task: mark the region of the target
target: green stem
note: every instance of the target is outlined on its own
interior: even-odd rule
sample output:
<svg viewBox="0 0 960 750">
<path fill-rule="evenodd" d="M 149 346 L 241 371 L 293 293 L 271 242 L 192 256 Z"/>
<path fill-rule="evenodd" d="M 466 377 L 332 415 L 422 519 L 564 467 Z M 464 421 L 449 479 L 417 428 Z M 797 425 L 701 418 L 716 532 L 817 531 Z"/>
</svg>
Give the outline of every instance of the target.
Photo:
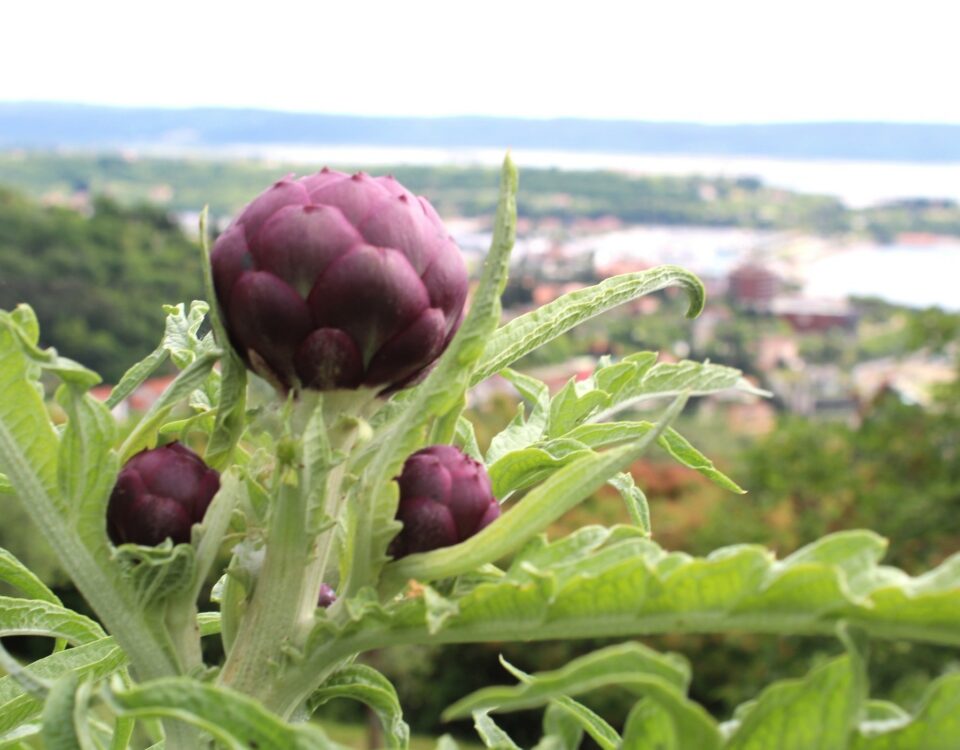
<svg viewBox="0 0 960 750">
<path fill-rule="evenodd" d="M 304 572 L 308 564 L 309 546 L 307 536 L 306 502 L 299 488 L 282 480 L 282 484 L 269 528 L 265 560 L 249 608 L 239 627 L 235 641 L 220 676 L 220 683 L 243 693 L 256 697 L 273 683 L 295 630 L 304 586 Z"/>
<path fill-rule="evenodd" d="M 314 554 L 304 573 L 304 593 L 300 604 L 298 620 L 307 626 L 312 620 L 313 614 L 316 609 L 321 586 L 326 579 L 327 568 L 336 540 L 336 525 L 322 533 L 316 542 Z M 342 507 L 343 499 L 341 487 L 346 468 L 346 461 L 332 470 L 327 478 L 325 503 L 327 515 L 334 519 L 338 518 Z"/>
<path fill-rule="evenodd" d="M 335 537 L 332 528 L 318 539 L 311 531 L 315 502 L 338 508 L 339 489 L 344 469 L 342 464 L 330 472 L 323 468 L 336 451 L 348 450 L 356 438 L 360 422 L 350 415 L 368 406 L 374 395 L 371 390 L 362 392 L 325 394 L 321 403 L 323 422 L 332 427 L 316 431 L 310 427 L 311 420 L 322 415 L 316 412 L 318 401 L 307 394 L 298 402 L 291 402 L 287 421 L 291 434 L 305 434 L 320 442 L 304 446 L 304 454 L 312 456 L 296 474 L 292 467 L 280 467 L 277 474 L 280 487 L 269 523 L 264 562 L 254 587 L 252 599 L 241 620 L 220 677 L 221 684 L 255 697 L 270 689 L 288 650 L 300 648 L 312 624 L 324 570 Z M 321 482 L 322 494 L 317 498 L 314 482 Z"/>
<path fill-rule="evenodd" d="M 876 638 L 936 643 L 940 645 L 960 645 L 960 635 L 954 634 L 940 638 L 931 638 L 929 631 L 909 623 L 873 623 L 853 617 L 825 617 L 809 613 L 779 613 L 773 612 L 734 614 L 727 612 L 701 611 L 694 612 L 596 617 L 593 613 L 585 613 L 579 618 L 565 618 L 553 622 L 533 621 L 490 620 L 430 633 L 426 624 L 393 629 L 388 625 L 373 627 L 343 638 L 331 640 L 318 648 L 279 684 L 261 698 L 270 709 L 283 716 L 289 716 L 344 660 L 367 651 L 395 646 L 537 641 L 606 638 L 627 638 L 667 634 L 704 634 L 741 633 L 801 636 L 835 636 L 838 622 L 844 620 Z"/>
<path fill-rule="evenodd" d="M 183 673 L 189 673 L 203 664 L 200 642 L 200 632 L 197 622 L 198 611 L 195 600 L 188 603 L 175 601 L 167 608 L 165 620 L 168 632 L 175 650 L 180 660 Z"/>
</svg>

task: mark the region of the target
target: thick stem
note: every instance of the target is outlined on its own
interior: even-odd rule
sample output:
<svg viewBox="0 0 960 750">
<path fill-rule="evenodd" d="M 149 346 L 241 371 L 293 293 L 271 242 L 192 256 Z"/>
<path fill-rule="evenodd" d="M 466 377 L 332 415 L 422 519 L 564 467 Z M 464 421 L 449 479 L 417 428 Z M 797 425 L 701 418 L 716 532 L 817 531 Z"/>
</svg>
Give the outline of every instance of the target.
<svg viewBox="0 0 960 750">
<path fill-rule="evenodd" d="M 269 525 L 264 563 L 256 582 L 252 598 L 241 622 L 220 677 L 221 684 L 258 698 L 273 691 L 286 650 L 301 648 L 312 626 L 320 588 L 335 540 L 334 527 L 312 539 L 310 529 L 313 503 L 322 502 L 329 517 L 335 518 L 341 504 L 340 488 L 347 464 L 344 460 L 325 475 L 311 476 L 312 466 L 300 472 L 296 484 L 291 479 L 283 483 Z M 324 421 L 328 427 L 313 439 L 328 440 L 329 456 L 350 450 L 365 423 L 352 415 L 370 407 L 373 391 L 348 394 L 339 393 L 337 398 L 323 396 Z M 316 406 L 306 399 L 292 416 L 299 421 Z M 309 484 L 322 481 L 323 493 L 318 499 Z M 314 451 L 314 460 L 323 460 L 324 450 Z"/>
<path fill-rule="evenodd" d="M 345 455 L 364 439 L 369 427 L 361 415 L 371 415 L 380 406 L 375 397 L 375 391 L 363 390 L 357 392 L 335 392 L 325 395 L 322 404 L 326 438 L 331 457 L 337 454 L 341 456 L 340 462 L 329 469 L 323 482 L 323 494 L 320 500 L 326 517 L 334 521 L 334 525 L 319 534 L 313 542 L 313 549 L 303 576 L 303 593 L 298 610 L 297 620 L 300 625 L 299 639 L 306 639 L 312 625 L 321 586 L 324 582 L 331 583 L 327 578 L 331 557 L 336 546 L 338 522 L 344 502 L 342 487 L 348 464 Z"/>
<path fill-rule="evenodd" d="M 303 594 L 298 611 L 298 621 L 307 629 L 311 623 L 314 611 L 316 610 L 321 586 L 325 581 L 325 576 L 336 539 L 336 525 L 322 533 L 316 541 L 313 554 L 304 572 Z M 344 462 L 331 471 L 327 479 L 326 488 L 326 512 L 329 517 L 335 519 L 339 516 L 343 500 L 340 490 L 346 466 Z"/>
<path fill-rule="evenodd" d="M 284 655 L 284 649 L 291 645 L 291 638 L 295 631 L 304 582 L 304 572 L 309 562 L 305 499 L 297 486 L 284 482 L 279 493 L 268 533 L 266 554 L 249 609 L 241 623 L 234 643 L 220 676 L 220 683 L 256 698 L 273 684 Z"/>
</svg>

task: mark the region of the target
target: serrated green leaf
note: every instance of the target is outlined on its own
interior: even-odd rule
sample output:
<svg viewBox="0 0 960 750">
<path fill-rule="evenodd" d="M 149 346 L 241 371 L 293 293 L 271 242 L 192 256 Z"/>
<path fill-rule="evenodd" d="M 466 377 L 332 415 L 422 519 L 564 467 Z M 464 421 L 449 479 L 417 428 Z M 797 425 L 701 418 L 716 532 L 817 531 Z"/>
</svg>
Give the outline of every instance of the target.
<svg viewBox="0 0 960 750">
<path fill-rule="evenodd" d="M 511 370 L 507 368 L 500 374 L 517 389 L 523 398 L 531 402 L 533 408 L 527 417 L 522 401 L 517 416 L 506 429 L 493 437 L 485 458 L 487 464 L 491 464 L 501 457 L 512 451 L 525 447 L 539 440 L 546 430 L 549 414 L 549 390 L 545 384 L 531 377 Z"/>
<path fill-rule="evenodd" d="M 733 750 L 765 750 L 772 747 L 785 750 L 808 750 L 812 748 L 845 748 L 856 721 L 860 705 L 853 664 L 850 656 L 843 656 L 815 669 L 802 680 L 776 683 L 763 691 L 727 742 L 726 748 Z"/>
<path fill-rule="evenodd" d="M 609 403 L 609 396 L 601 390 L 591 390 L 581 395 L 577 392 L 576 379 L 572 377 L 550 402 L 550 410 L 548 434 L 548 438 L 558 438 L 565 435 L 595 412 Z"/>
<path fill-rule="evenodd" d="M 960 675 L 952 674 L 937 679 L 927 690 L 915 715 L 911 716 L 892 704 L 883 704 L 882 709 L 878 702 L 871 702 L 872 711 L 861 725 L 850 746 L 852 750 L 953 750 L 960 746 Z"/>
<path fill-rule="evenodd" d="M 26 673 L 43 680 L 55 680 L 68 672 L 76 672 L 80 677 L 87 676 L 92 680 L 100 679 L 123 667 L 127 659 L 111 637 L 97 641 L 65 650 L 36 661 L 24 667 Z M 43 704 L 36 698 L 25 693 L 12 676 L 0 677 L 0 733 L 7 732 L 40 713 Z"/>
<path fill-rule="evenodd" d="M 473 424 L 468 420 L 462 416 L 458 418 L 454 439 L 454 444 L 458 446 L 465 454 L 478 461 L 483 462 L 483 457 L 478 444 Z"/>
<path fill-rule="evenodd" d="M 652 526 L 649 505 L 645 493 L 637 486 L 631 474 L 624 472 L 612 476 L 607 483 L 618 491 L 624 501 L 631 522 L 648 536 L 652 534 Z"/>
<path fill-rule="evenodd" d="M 55 638 L 62 638 L 73 644 L 89 643 L 105 637 L 103 630 L 95 621 L 58 604 L 36 599 L 23 599 L 0 596 L 0 637 L 16 635 L 40 635 Z"/>
<path fill-rule="evenodd" d="M 180 370 L 194 360 L 198 352 L 211 348 L 212 341 L 201 342 L 197 335 L 209 306 L 205 302 L 193 301 L 187 314 L 184 304 L 165 305 L 164 310 L 167 314 L 165 321 L 165 330 L 158 347 L 145 358 L 128 369 L 111 392 L 106 402 L 106 406 L 111 409 L 119 404 L 132 393 L 163 364 L 169 354 Z"/>
<path fill-rule="evenodd" d="M 167 351 L 178 368 L 182 370 L 194 361 L 197 356 L 213 348 L 213 339 L 199 339 L 198 333 L 210 308 L 206 301 L 195 300 L 190 303 L 189 311 L 185 311 L 184 303 L 162 306 L 167 316 L 165 322 L 165 331 L 160 345 Z"/>
<path fill-rule="evenodd" d="M 433 633 L 439 632 L 443 627 L 447 619 L 457 614 L 458 608 L 454 601 L 443 596 L 429 586 L 423 586 L 423 593 L 426 610 L 426 620 L 428 632 Z"/>
<path fill-rule="evenodd" d="M 308 700 L 308 709 L 311 714 L 320 706 L 333 698 L 348 698 L 365 704 L 375 711 L 384 729 L 388 749 L 405 750 L 409 747 L 409 727 L 403 720 L 402 711 L 396 691 L 391 682 L 376 670 L 366 665 L 354 664 L 339 670 L 329 677 Z"/>
<path fill-rule="evenodd" d="M 552 739 L 552 747 L 556 750 L 577 750 L 580 746 L 583 734 L 583 728 L 578 720 L 554 701 L 549 704 L 544 714 L 543 721 L 543 732 L 545 739 Z"/>
<path fill-rule="evenodd" d="M 508 571 L 509 577 L 519 577 L 524 570 L 546 571 L 561 566 L 576 566 L 593 556 L 597 550 L 609 541 L 615 532 L 613 529 L 597 525 L 591 525 L 580 528 L 568 535 L 549 543 L 545 535 L 540 535 L 530 540 L 514 558 Z"/>
<path fill-rule="evenodd" d="M 657 748 L 657 750 L 684 750 L 670 714 L 656 701 L 649 698 L 645 698 L 637 702 L 628 715 L 624 728 L 623 748 Z"/>
<path fill-rule="evenodd" d="M 423 597 L 410 596 L 391 605 L 378 619 L 379 638 L 391 643 L 435 643 L 592 637 L 626 637 L 658 633 L 743 631 L 761 633 L 835 635 L 837 623 L 846 622 L 880 638 L 904 638 L 947 645 L 960 645 L 960 569 L 950 559 L 939 569 L 914 579 L 904 574 L 879 578 L 863 574 L 862 580 L 874 580 L 874 589 L 850 591 L 840 553 L 856 568 L 876 544 L 872 534 L 848 532 L 824 539 L 818 544 L 831 549 L 832 563 L 810 561 L 808 551 L 801 550 L 791 562 L 777 561 L 767 549 L 749 544 L 723 548 L 702 559 L 664 551 L 649 539 L 617 536 L 570 565 L 541 562 L 542 568 L 519 554 L 507 576 L 480 583 L 457 598 L 458 612 L 446 619 L 440 632 L 428 636 Z"/>
<path fill-rule="evenodd" d="M 782 564 L 787 567 L 805 564 L 836 565 L 843 571 L 844 581 L 852 595 L 866 594 L 883 584 L 884 575 L 877 575 L 880 561 L 883 557 L 888 547 L 887 541 L 876 532 L 864 530 L 852 530 L 833 534 L 811 543 L 785 558 Z"/>
<path fill-rule="evenodd" d="M 612 726 L 596 713 L 581 703 L 571 698 L 565 696 L 555 700 L 554 704 L 561 710 L 565 712 L 600 746 L 601 750 L 619 750 L 621 746 L 621 737 Z"/>
<path fill-rule="evenodd" d="M 678 415 L 686 401 L 681 396 L 666 410 L 658 426 L 634 444 L 581 458 L 563 468 L 526 495 L 496 521 L 463 543 L 425 553 L 411 555 L 390 564 L 384 569 L 383 588 L 402 586 L 409 579 L 428 581 L 468 572 L 510 553 L 599 488 L 610 476 L 623 470 L 639 457 L 644 451 Z"/>
<path fill-rule="evenodd" d="M 185 418 L 163 423 L 158 430 L 158 434 L 166 438 L 171 438 L 183 441 L 187 432 L 197 430 L 209 433 L 212 428 L 216 410 L 210 409 Z M 194 394 L 199 392 L 194 390 Z"/>
<path fill-rule="evenodd" d="M 497 330 L 486 343 L 483 356 L 473 374 L 471 384 L 478 383 L 582 322 L 623 303 L 670 286 L 678 285 L 684 288 L 690 300 L 687 316 L 696 317 L 702 309 L 704 301 L 704 288 L 696 277 L 683 269 L 673 266 L 663 266 L 646 271 L 613 277 L 593 286 L 568 294 L 529 313 L 519 316 Z"/>
<path fill-rule="evenodd" d="M 11 323 L 19 329 L 19 334 L 23 342 L 28 346 L 34 347 L 38 346 L 40 333 L 39 322 L 34 310 L 28 304 L 18 304 L 9 314 Z"/>
<path fill-rule="evenodd" d="M 510 668 L 523 682 L 518 686 L 484 688 L 459 701 L 445 711 L 445 718 L 450 719 L 485 710 L 510 711 L 532 708 L 556 700 L 563 707 L 563 700 L 601 687 L 616 686 L 654 700 L 667 713 L 684 747 L 720 748 L 720 736 L 714 722 L 702 708 L 684 697 L 689 680 L 689 669 L 682 658 L 670 654 L 662 655 L 637 643 L 627 643 L 598 651 L 574 660 L 559 670 L 528 676 Z"/>
<path fill-rule="evenodd" d="M 41 580 L 11 553 L 0 546 L 0 580 L 17 588 L 31 598 L 48 602 L 57 605 L 63 605 L 60 600 Z"/>
<path fill-rule="evenodd" d="M 742 378 L 740 371 L 726 366 L 684 360 L 676 363 L 658 363 L 647 369 L 645 363 L 631 362 L 628 358 L 618 365 L 628 364 L 635 369 L 634 373 L 622 377 L 612 384 L 607 384 L 610 401 L 604 409 L 591 417 L 591 421 L 598 422 L 608 421 L 615 413 L 634 407 L 650 399 L 672 397 L 683 392 L 695 397 L 733 389 L 760 395 L 766 395 L 764 391 L 759 391 Z M 603 382 L 601 370 L 594 378 L 598 385 Z"/>
<path fill-rule="evenodd" d="M 185 398 L 195 389 L 201 387 L 211 371 L 219 356 L 219 352 L 209 351 L 201 354 L 185 368 L 154 403 L 126 439 L 119 451 L 121 463 L 124 463 L 136 453 L 153 445 L 156 439 L 156 433 L 169 412 L 178 402 Z"/>
<path fill-rule="evenodd" d="M 50 372 L 62 380 L 85 390 L 99 383 L 101 379 L 97 373 L 72 360 L 59 356 L 54 348 L 41 349 L 38 345 L 39 328 L 35 314 L 29 306 L 21 304 L 11 313 L 2 312 L 9 330 L 14 334 L 22 348 L 22 352 L 31 362 L 34 367 Z"/>
<path fill-rule="evenodd" d="M 530 675 L 517 674 L 515 670 L 505 663 L 508 668 L 525 681 L 515 686 L 489 687 L 481 689 L 451 705 L 443 714 L 445 720 L 462 718 L 481 710 L 516 711 L 547 705 L 550 701 L 563 696 L 574 697 L 602 687 L 614 685 L 643 694 L 650 677 L 655 677 L 677 691 L 685 691 L 690 679 L 689 667 L 681 657 L 671 654 L 660 654 L 639 643 L 631 642 L 606 648 L 573 660 L 558 670 Z"/>
<path fill-rule="evenodd" d="M 204 457 L 209 466 L 221 471 L 229 464 L 235 448 L 244 432 L 246 411 L 247 369 L 243 363 L 232 349 L 226 348 L 221 358 L 221 374 L 214 426 Z"/>
<path fill-rule="evenodd" d="M 138 607 L 142 609 L 189 590 L 195 585 L 196 553 L 193 547 L 187 544 L 174 544 L 168 539 L 154 547 L 132 544 L 123 544 L 116 548 L 114 556 L 130 583 L 135 595 Z"/>
<path fill-rule="evenodd" d="M 57 399 L 69 417 L 62 434 L 58 459 L 58 478 L 61 495 L 68 505 L 70 517 L 84 543 L 91 549 L 104 548 L 106 540 L 106 508 L 119 468 L 118 458 L 111 448 L 116 438 L 117 430 L 115 421 L 105 405 L 71 385 L 64 385 L 57 391 Z"/>
<path fill-rule="evenodd" d="M 582 425 L 568 432 L 566 437 L 515 450 L 502 456 L 489 469 L 495 496 L 503 497 L 541 481 L 559 468 L 596 449 L 629 441 L 637 440 L 656 427 L 652 422 L 618 422 Z M 745 491 L 716 468 L 714 464 L 674 430 L 669 429 L 658 440 L 658 444 L 682 465 L 694 470 L 724 489 L 741 494 Z"/>
<path fill-rule="evenodd" d="M 121 691 L 112 691 L 108 701 L 119 714 L 127 716 L 173 718 L 193 725 L 209 733 L 232 750 L 246 750 L 253 747 L 263 750 L 340 750 L 341 746 L 329 740 L 319 728 L 313 725 L 289 725 L 263 707 L 258 701 L 236 692 L 187 678 L 179 677 L 156 680 Z"/>
<path fill-rule="evenodd" d="M 477 731 L 485 746 L 494 750 L 521 750 L 519 746 L 491 719 L 486 711 L 478 711 L 473 714 L 474 724 Z"/>
<path fill-rule="evenodd" d="M 696 471 L 717 485 L 725 489 L 738 494 L 745 494 L 745 490 L 716 468 L 713 462 L 691 445 L 684 437 L 674 430 L 670 429 L 663 434 L 658 442 L 674 459 L 683 465 Z"/>
<path fill-rule="evenodd" d="M 425 600 L 415 584 L 387 605 L 370 604 L 362 617 L 342 627 L 325 620 L 311 636 L 301 669 L 307 693 L 311 675 L 338 656 L 388 645 L 462 643 L 537 639 L 627 637 L 656 634 L 744 632 L 804 635 L 835 635 L 841 622 L 872 636 L 960 646 L 960 569 L 955 558 L 917 579 L 897 571 L 875 576 L 877 539 L 871 532 L 847 532 L 827 537 L 779 562 L 763 547 L 744 545 L 723 548 L 702 559 L 664 551 L 635 528 L 625 527 L 611 530 L 582 530 L 573 539 L 546 544 L 536 539 L 517 552 L 510 569 L 500 577 L 479 578 L 456 592 L 456 609 L 433 634 L 428 628 Z M 852 590 L 845 571 L 854 571 L 861 584 Z M 703 723 L 693 714 L 692 723 L 703 728 Z"/>
<path fill-rule="evenodd" d="M 658 443 L 672 458 L 685 467 L 690 468 L 724 489 L 740 494 L 745 494 L 744 490 L 715 467 L 714 463 L 701 453 L 681 435 L 673 429 L 669 429 L 659 438 Z M 568 437 L 594 449 L 631 440 L 636 440 L 655 426 L 649 422 L 621 421 L 617 422 L 586 424 L 580 426 L 568 433 Z"/>
<path fill-rule="evenodd" d="M 43 494 L 53 498 L 57 497 L 57 472 L 58 436 L 49 420 L 40 392 L 34 387 L 35 377 L 21 348 L 21 339 L 29 336 L 18 327 L 14 315 L 0 311 L 0 392 L 4 396 L 0 403 L 0 467 L 16 491 L 27 496 L 27 502 L 34 494 Z"/>
<path fill-rule="evenodd" d="M 82 709 L 86 707 L 79 704 L 77 692 L 81 681 L 76 673 L 68 673 L 57 680 L 51 688 L 42 712 L 42 736 L 45 750 L 92 750 L 90 743 L 82 743 L 75 718 L 78 707 Z"/>
<path fill-rule="evenodd" d="M 563 467 L 594 453 L 582 443 L 569 440 L 564 441 L 553 441 L 542 447 L 528 447 L 514 450 L 502 456 L 490 466 L 488 471 L 494 496 L 502 501 L 507 499 L 513 493 L 534 485 L 546 479 Z"/>
<path fill-rule="evenodd" d="M 162 345 L 154 350 L 142 360 L 127 369 L 109 395 L 105 403 L 108 408 L 112 409 L 118 405 L 132 393 L 163 364 L 167 357 L 167 352 Z"/>
</svg>

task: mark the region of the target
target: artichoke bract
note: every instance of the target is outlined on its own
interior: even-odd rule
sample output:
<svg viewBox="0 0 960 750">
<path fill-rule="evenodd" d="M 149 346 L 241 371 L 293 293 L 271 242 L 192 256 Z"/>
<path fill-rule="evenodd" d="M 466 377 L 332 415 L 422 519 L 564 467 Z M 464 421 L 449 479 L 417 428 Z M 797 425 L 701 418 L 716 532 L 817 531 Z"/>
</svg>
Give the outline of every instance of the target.
<svg viewBox="0 0 960 750">
<path fill-rule="evenodd" d="M 215 291 L 232 345 L 250 368 L 285 389 L 301 387 L 318 390 L 373 388 L 388 392 L 416 382 L 444 350 L 459 326 L 467 293 L 467 274 L 461 253 L 431 205 L 389 176 L 350 175 L 328 169 L 300 179 L 284 178 L 253 200 L 215 242 L 211 255 Z"/>
<path fill-rule="evenodd" d="M 192 524 L 201 522 L 208 507 L 220 485 L 218 472 L 208 467 L 198 455 L 181 444 L 176 442 L 165 446 L 145 450 L 133 456 L 121 469 L 111 495 L 107 512 L 108 535 L 115 544 L 130 543 L 154 546 L 169 538 L 176 544 L 189 542 Z"/>
<path fill-rule="evenodd" d="M 403 528 L 390 545 L 389 552 L 393 557 L 428 551 L 465 541 L 499 517 L 500 507 L 492 492 L 490 479 L 483 465 L 451 445 L 433 445 L 412 454 L 405 463 L 398 480 L 400 495 L 397 517 L 403 524 Z"/>
</svg>

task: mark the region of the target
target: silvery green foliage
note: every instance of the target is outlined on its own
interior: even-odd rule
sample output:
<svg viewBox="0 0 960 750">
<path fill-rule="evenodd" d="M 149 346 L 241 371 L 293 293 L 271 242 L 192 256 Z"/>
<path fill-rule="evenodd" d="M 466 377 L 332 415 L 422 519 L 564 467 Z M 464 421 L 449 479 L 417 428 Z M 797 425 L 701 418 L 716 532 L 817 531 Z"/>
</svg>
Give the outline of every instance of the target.
<svg viewBox="0 0 960 750">
<path fill-rule="evenodd" d="M 776 682 L 721 723 L 688 697 L 691 668 L 681 655 L 657 653 L 630 640 L 574 660 L 560 670 L 530 675 L 504 662 L 515 683 L 481 690 L 449 707 L 447 718 L 471 718 L 487 747 L 518 747 L 495 721 L 499 712 L 543 707 L 543 737 L 536 750 L 574 750 L 588 736 L 601 748 L 824 748 L 924 750 L 960 747 L 956 710 L 960 679 L 951 675 L 933 682 L 914 713 L 868 696 L 865 641 L 901 638 L 960 647 L 960 556 L 917 578 L 880 564 L 887 543 L 869 530 L 833 534 L 780 560 L 760 545 L 737 545 L 700 558 L 662 548 L 652 539 L 650 510 L 628 467 L 647 449 L 660 450 L 735 494 L 743 491 L 671 426 L 690 396 L 751 388 L 735 369 L 696 362 L 662 363 L 649 351 L 600 362 L 592 376 L 551 395 L 545 385 L 508 367 L 523 355 L 598 313 L 656 289 L 677 284 L 688 293 L 692 316 L 703 307 L 702 286 L 686 271 L 669 266 L 610 279 L 500 326 L 500 302 L 515 225 L 516 173 L 506 161 L 495 235 L 469 313 L 446 352 L 423 383 L 384 402 L 369 392 L 332 392 L 278 401 L 228 348 L 217 310 L 202 302 L 167 307 L 167 328 L 155 352 L 130 369 L 104 405 L 87 393 L 100 378 L 80 365 L 41 348 L 36 318 L 26 305 L 0 315 L 0 504 L 20 502 L 104 625 L 71 611 L 13 556 L 0 549 L 0 578 L 12 591 L 0 600 L 0 635 L 44 635 L 54 643 L 50 655 L 24 666 L 0 650 L 0 749 L 40 740 L 49 748 L 197 747 L 336 748 L 319 725 L 302 721 L 327 700 L 345 697 L 368 705 L 381 720 L 388 748 L 407 749 L 410 735 L 392 684 L 358 657 L 370 650 L 415 644 L 735 632 L 838 636 L 836 656 L 797 680 Z M 159 441 L 193 439 L 206 446 L 205 460 L 222 474 L 222 487 L 188 544 L 111 547 L 104 522 L 106 503 L 122 461 Z M 427 444 L 452 443 L 485 464 L 503 511 L 498 520 L 461 544 L 391 560 L 386 549 L 398 530 L 396 477 L 407 457 Z M 516 417 L 482 455 L 471 424 L 462 414 L 467 389 L 498 372 L 524 397 Z M 557 539 L 545 535 L 551 523 L 608 483 L 625 501 L 632 524 L 607 528 L 589 525 Z M 109 411 L 168 359 L 180 374 L 131 430 L 122 432 Z M 622 690 L 636 701 L 624 725 L 614 727 L 580 700 L 605 686 Z M 220 634 L 228 657 L 222 666 L 204 664 L 199 639 Z M 216 579 L 217 614 L 196 611 L 204 581 Z M 325 581 L 337 590 L 337 602 L 318 610 L 317 595 Z M 65 423 L 52 422 L 44 385 L 56 380 L 55 406 Z M 436 747 L 453 750 L 457 742 L 444 735 Z M 214 333 L 199 336 L 206 318 Z"/>
</svg>

